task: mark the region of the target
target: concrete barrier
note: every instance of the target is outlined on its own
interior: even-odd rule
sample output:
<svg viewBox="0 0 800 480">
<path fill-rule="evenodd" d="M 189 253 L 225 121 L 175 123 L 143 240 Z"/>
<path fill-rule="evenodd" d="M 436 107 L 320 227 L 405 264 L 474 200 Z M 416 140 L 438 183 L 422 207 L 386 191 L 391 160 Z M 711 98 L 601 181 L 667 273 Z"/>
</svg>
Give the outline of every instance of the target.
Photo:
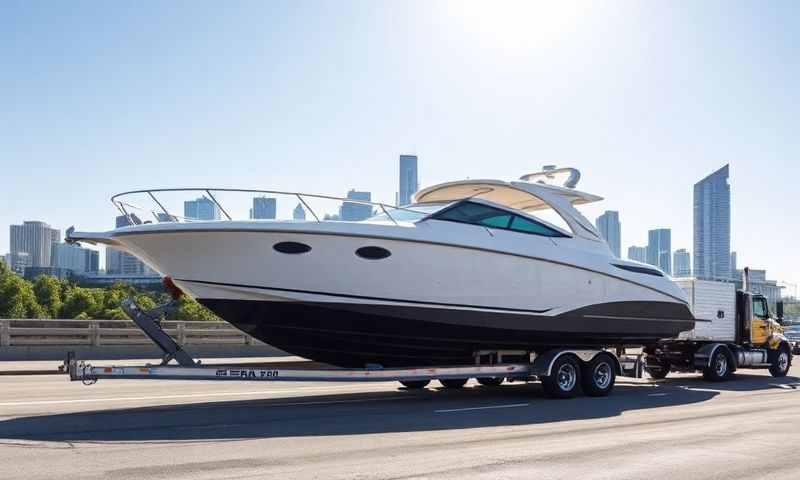
<svg viewBox="0 0 800 480">
<path fill-rule="evenodd" d="M 0 360 L 41 360 L 62 359 L 68 351 L 74 351 L 83 358 L 108 359 L 159 357 L 161 352 L 131 320 L 66 320 L 0 319 Z M 200 357 L 247 357 L 282 356 L 286 353 L 255 339 L 224 322 L 186 321 L 162 321 L 162 328 L 191 354 Z"/>
</svg>

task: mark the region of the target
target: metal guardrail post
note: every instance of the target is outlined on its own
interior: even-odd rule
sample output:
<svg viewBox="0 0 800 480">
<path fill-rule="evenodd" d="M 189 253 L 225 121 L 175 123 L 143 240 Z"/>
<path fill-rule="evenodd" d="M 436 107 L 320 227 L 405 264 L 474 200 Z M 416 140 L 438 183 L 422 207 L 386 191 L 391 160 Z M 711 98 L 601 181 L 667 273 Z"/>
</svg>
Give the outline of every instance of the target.
<svg viewBox="0 0 800 480">
<path fill-rule="evenodd" d="M 11 346 L 10 325 L 10 320 L 0 320 L 0 346 Z"/>
<path fill-rule="evenodd" d="M 98 322 L 92 321 L 89 325 L 89 338 L 91 346 L 101 346 L 101 337 Z"/>
<path fill-rule="evenodd" d="M 185 345 L 186 343 L 186 339 L 185 322 L 181 321 L 177 323 L 176 327 L 177 331 L 177 343 L 181 345 Z"/>
</svg>

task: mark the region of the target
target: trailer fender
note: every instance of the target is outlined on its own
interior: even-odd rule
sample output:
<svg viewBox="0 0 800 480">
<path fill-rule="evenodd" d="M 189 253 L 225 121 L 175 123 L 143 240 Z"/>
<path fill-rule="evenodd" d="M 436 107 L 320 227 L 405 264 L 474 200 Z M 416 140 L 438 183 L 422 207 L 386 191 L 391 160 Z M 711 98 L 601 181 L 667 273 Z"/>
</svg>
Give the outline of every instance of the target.
<svg viewBox="0 0 800 480">
<path fill-rule="evenodd" d="M 539 377 L 550 376 L 552 372 L 552 368 L 557 359 L 562 356 L 570 354 L 575 356 L 582 362 L 587 363 L 591 361 L 598 355 L 604 353 L 613 358 L 615 369 L 617 375 L 622 375 L 622 368 L 619 360 L 615 354 L 602 350 L 557 349 L 553 349 L 546 352 L 536 357 L 531 368 L 531 375 Z"/>
<path fill-rule="evenodd" d="M 702 346 L 693 354 L 694 365 L 696 369 L 701 370 L 710 367 L 712 359 L 717 350 L 721 348 L 727 351 L 729 358 L 733 360 L 734 370 L 737 366 L 736 361 L 736 356 L 732 354 L 732 353 L 726 344 L 722 343 L 710 343 Z"/>
</svg>

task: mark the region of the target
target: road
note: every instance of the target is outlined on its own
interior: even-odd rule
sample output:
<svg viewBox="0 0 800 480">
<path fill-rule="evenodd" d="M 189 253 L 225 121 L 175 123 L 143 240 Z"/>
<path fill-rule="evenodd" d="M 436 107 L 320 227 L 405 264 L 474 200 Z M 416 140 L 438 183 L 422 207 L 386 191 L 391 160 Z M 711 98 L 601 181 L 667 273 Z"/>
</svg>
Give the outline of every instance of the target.
<svg viewBox="0 0 800 480">
<path fill-rule="evenodd" d="M 430 388 L 425 391 L 403 391 L 395 383 L 345 384 L 317 383 L 245 383 L 123 380 L 106 380 L 88 388 L 61 375 L 0 376 L 0 478 L 32 480 L 50 478 L 111 479 L 249 479 L 264 478 L 389 479 L 397 478 L 440 479 L 559 478 L 624 479 L 717 479 L 800 478 L 800 466 L 792 453 L 800 441 L 800 378 L 774 379 L 762 371 L 746 371 L 724 384 L 708 384 L 695 375 L 674 375 L 663 381 L 621 380 L 611 397 L 546 400 L 538 384 L 508 384 L 492 389 L 471 384 L 459 391 Z"/>
</svg>

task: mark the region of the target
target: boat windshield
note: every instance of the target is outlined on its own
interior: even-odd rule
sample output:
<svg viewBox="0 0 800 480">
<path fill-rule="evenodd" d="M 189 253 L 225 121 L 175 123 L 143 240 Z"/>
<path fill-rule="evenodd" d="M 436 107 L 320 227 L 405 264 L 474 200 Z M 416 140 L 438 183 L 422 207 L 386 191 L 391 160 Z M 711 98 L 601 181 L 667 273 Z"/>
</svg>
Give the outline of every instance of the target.
<svg viewBox="0 0 800 480">
<path fill-rule="evenodd" d="M 445 202 L 441 203 L 436 203 L 414 204 L 408 205 L 390 212 L 391 219 L 384 213 L 378 214 L 363 221 L 367 222 L 382 222 L 387 221 L 391 222 L 393 220 L 398 221 L 413 222 L 421 219 L 442 209 L 450 204 L 450 202 Z"/>
</svg>

